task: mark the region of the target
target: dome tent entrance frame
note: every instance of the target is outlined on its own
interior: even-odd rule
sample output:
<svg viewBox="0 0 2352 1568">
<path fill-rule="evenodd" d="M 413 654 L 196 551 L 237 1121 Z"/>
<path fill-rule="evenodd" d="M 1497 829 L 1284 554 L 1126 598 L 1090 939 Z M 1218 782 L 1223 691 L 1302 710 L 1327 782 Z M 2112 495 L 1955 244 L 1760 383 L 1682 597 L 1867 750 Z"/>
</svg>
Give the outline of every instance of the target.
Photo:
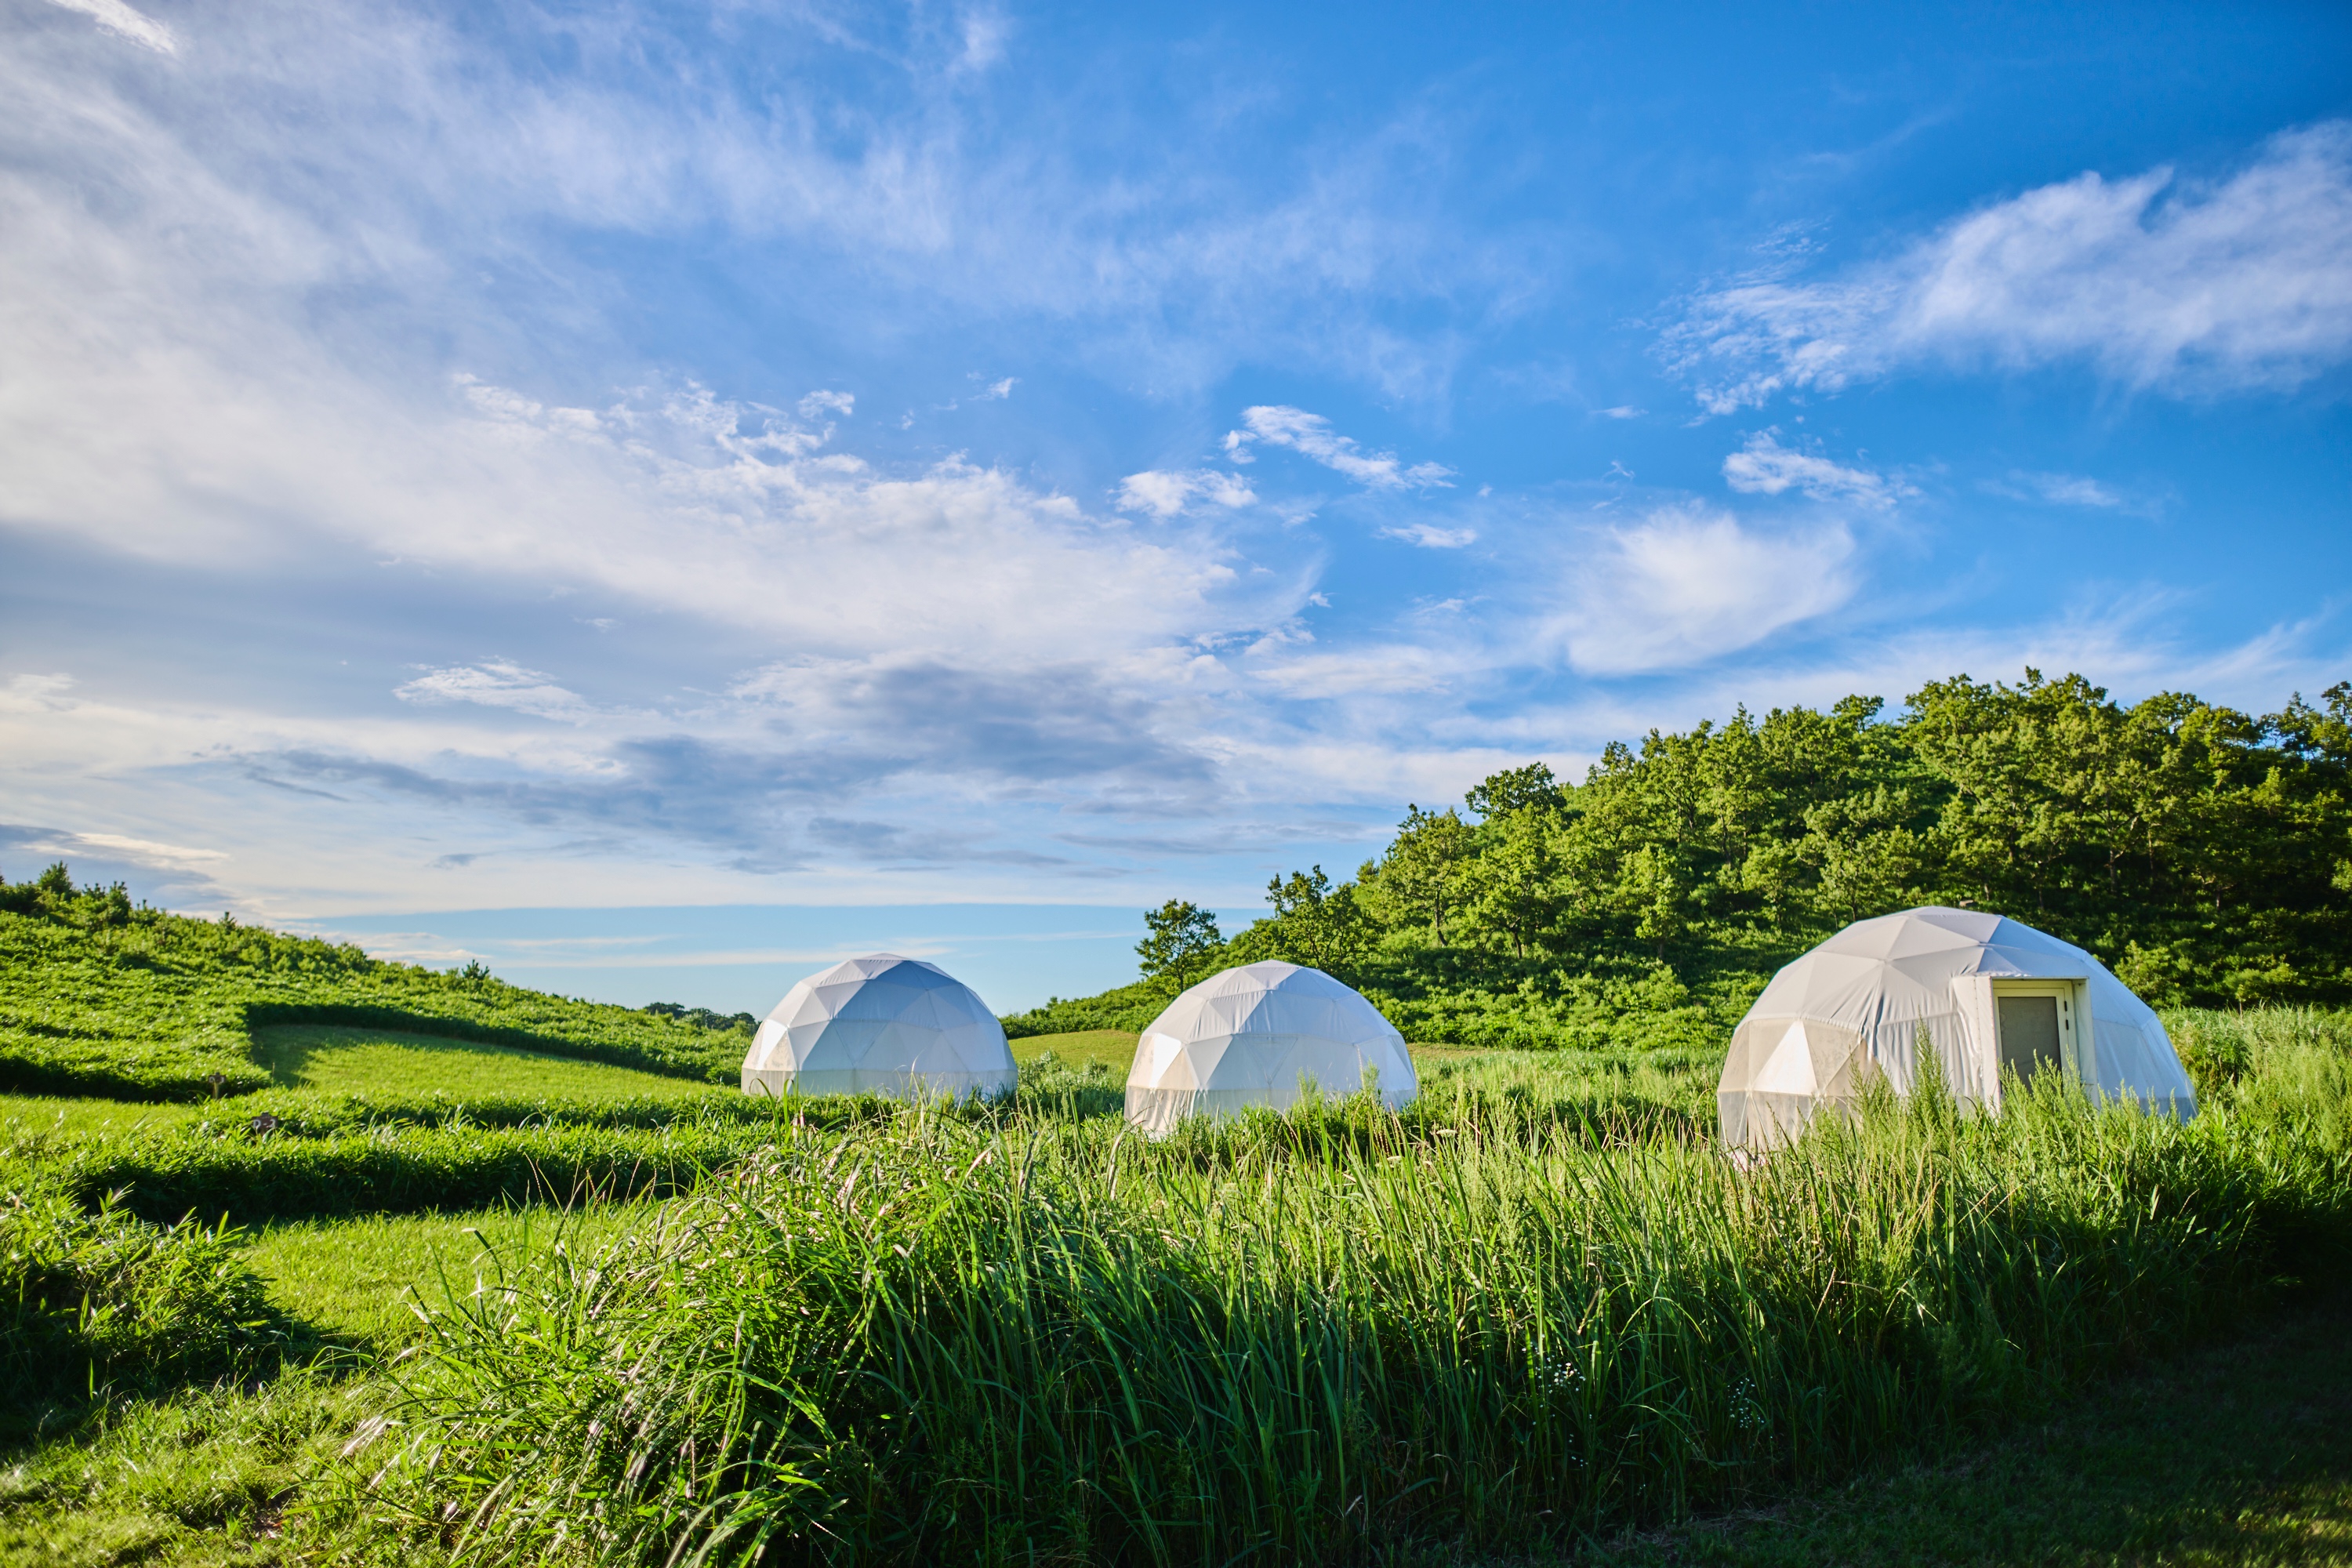
<svg viewBox="0 0 2352 1568">
<path fill-rule="evenodd" d="M 2158 1016 L 2088 952 L 2014 920 L 1988 912 L 1928 906 L 1851 924 L 1778 973 L 1736 1028 L 1717 1090 L 1721 1135 L 1727 1144 L 1759 1148 L 1787 1142 L 1823 1106 L 1849 1104 L 1881 1077 L 1898 1095 L 1912 1093 L 1932 1063 L 1959 1102 L 1999 1110 L 2005 1067 L 2021 1075 L 2046 1062 L 2098 1100 L 2127 1100 L 2187 1119 L 2197 1110 L 2193 1090 Z"/>
<path fill-rule="evenodd" d="M 758 1027 L 742 1069 L 743 1092 L 758 1096 L 877 1093 L 906 1100 L 994 1098 L 1013 1092 L 1019 1072 L 1000 1022 L 976 993 L 933 963 L 888 953 L 873 953 L 845 960 L 795 984 Z"/>
<path fill-rule="evenodd" d="M 1126 1089 L 1126 1118 L 1150 1137 L 1163 1136 L 1190 1115 L 1230 1116 L 1256 1106 L 1284 1112 L 1315 1091 L 1338 1099 L 1360 1091 L 1369 1073 L 1384 1105 L 1399 1110 L 1418 1095 L 1418 1078 L 1403 1037 L 1363 995 L 1321 971 L 1277 961 L 1267 961 L 1224 970 L 1180 994 L 1141 1034 Z"/>
</svg>

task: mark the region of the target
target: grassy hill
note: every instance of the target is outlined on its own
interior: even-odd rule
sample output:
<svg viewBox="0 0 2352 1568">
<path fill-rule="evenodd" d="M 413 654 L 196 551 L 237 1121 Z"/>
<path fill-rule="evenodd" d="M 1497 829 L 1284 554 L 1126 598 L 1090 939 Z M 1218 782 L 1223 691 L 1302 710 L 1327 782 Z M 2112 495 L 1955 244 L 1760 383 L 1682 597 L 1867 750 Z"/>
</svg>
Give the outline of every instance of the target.
<svg viewBox="0 0 2352 1568">
<path fill-rule="evenodd" d="M 73 889 L 60 866 L 38 882 L 0 886 L 0 1089 L 167 1102 L 241 1094 L 269 1087 L 271 1073 L 256 1056 L 257 1032 L 278 1026 L 325 1025 L 386 1028 L 519 1047 L 699 1081 L 732 1081 L 747 1043 L 732 1021 L 716 1031 L 687 1017 L 556 996 L 504 984 L 476 965 L 451 973 L 373 959 L 354 945 L 279 934 L 231 921 L 205 921 L 133 905 L 120 889 Z"/>
</svg>

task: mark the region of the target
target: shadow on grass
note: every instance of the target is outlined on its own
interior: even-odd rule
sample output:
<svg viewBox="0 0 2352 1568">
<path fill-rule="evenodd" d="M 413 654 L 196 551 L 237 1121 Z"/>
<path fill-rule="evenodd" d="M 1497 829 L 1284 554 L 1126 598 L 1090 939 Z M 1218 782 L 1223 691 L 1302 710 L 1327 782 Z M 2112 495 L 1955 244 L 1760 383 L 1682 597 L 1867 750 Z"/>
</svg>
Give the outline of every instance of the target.
<svg viewBox="0 0 2352 1568">
<path fill-rule="evenodd" d="M 2251 1565 L 2352 1563 L 2352 1292 L 2296 1300 L 2249 1335 L 2092 1393 L 2003 1441 L 1933 1463 L 1879 1472 L 1765 1511 L 1706 1520 L 1592 1548 L 1566 1561 L 1588 1564 L 1719 1564 L 1745 1568 L 1818 1563 L 2047 1564 L 2140 1563 Z"/>
</svg>

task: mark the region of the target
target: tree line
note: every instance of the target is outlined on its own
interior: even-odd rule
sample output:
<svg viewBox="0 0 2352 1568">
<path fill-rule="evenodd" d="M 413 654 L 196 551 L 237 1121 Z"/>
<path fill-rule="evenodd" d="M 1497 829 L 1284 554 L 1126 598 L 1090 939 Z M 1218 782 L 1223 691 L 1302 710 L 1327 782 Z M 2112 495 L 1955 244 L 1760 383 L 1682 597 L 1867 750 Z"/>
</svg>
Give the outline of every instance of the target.
<svg viewBox="0 0 2352 1568">
<path fill-rule="evenodd" d="M 1139 952 L 1146 979 L 1178 987 L 1229 963 L 1279 957 L 1344 975 L 1378 991 L 1423 990 L 1441 975 L 1478 987 L 1649 965 L 1769 968 L 1853 920 L 1931 902 L 2000 911 L 2085 947 L 2160 1005 L 2352 1000 L 2352 682 L 2260 717 L 2171 691 L 2124 705 L 2078 674 L 2049 679 L 2030 667 L 2017 684 L 1956 677 L 1927 685 L 1891 715 L 1879 697 L 1849 697 L 1824 711 L 1798 706 L 1609 745 L 1580 784 L 1559 781 L 1542 762 L 1496 773 L 1470 790 L 1461 806 L 1410 807 L 1385 850 L 1337 883 L 1318 866 L 1269 883 L 1270 913 L 1227 941 L 1209 913 L 1180 900 L 1150 913 Z"/>
</svg>

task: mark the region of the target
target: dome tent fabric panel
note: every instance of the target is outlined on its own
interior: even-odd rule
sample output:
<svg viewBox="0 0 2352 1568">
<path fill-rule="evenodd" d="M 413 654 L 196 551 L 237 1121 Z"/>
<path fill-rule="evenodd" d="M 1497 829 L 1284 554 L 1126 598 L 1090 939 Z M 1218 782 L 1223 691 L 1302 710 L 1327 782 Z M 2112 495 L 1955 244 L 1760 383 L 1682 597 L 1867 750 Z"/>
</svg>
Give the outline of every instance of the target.
<svg viewBox="0 0 2352 1568">
<path fill-rule="evenodd" d="M 1410 1102 L 1417 1092 L 1417 1077 L 1401 1034 L 1359 993 L 1318 970 L 1271 961 L 1225 970 L 1181 994 L 1141 1035 L 1127 1087 L 1127 1118 L 1151 1136 L 1162 1135 L 1189 1115 L 1226 1116 L 1257 1105 L 1282 1111 L 1297 1104 L 1310 1086 L 1332 1098 L 1356 1093 L 1371 1072 L 1383 1102 L 1394 1109 Z"/>
<path fill-rule="evenodd" d="M 976 994 L 933 964 L 892 954 L 870 954 L 845 961 L 794 984 L 759 1027 L 743 1066 L 742 1089 L 752 1095 L 880 1093 L 906 1099 L 988 1097 L 1010 1093 L 1017 1084 L 1018 1071 L 999 1022 Z"/>
<path fill-rule="evenodd" d="M 2087 952 L 2021 922 L 1988 912 L 1929 907 L 1874 919 L 1847 927 L 1777 973 L 1735 1031 L 1717 1093 L 1721 1130 L 1726 1142 L 1752 1147 L 1787 1140 L 1822 1106 L 1850 1102 L 1873 1078 L 1883 1077 L 1896 1093 L 1909 1094 L 1923 1078 L 1922 1042 L 1955 1096 L 1964 1102 L 1998 1106 L 2000 1064 L 1997 1001 L 2006 990 L 2038 990 L 2079 1005 L 2080 1025 L 2063 1066 L 2095 1099 L 2128 1099 L 2186 1117 L 2195 1112 L 2194 1093 L 2157 1015 Z M 1786 1038 L 1801 1026 L 1815 1087 L 1804 1090 Z"/>
</svg>

